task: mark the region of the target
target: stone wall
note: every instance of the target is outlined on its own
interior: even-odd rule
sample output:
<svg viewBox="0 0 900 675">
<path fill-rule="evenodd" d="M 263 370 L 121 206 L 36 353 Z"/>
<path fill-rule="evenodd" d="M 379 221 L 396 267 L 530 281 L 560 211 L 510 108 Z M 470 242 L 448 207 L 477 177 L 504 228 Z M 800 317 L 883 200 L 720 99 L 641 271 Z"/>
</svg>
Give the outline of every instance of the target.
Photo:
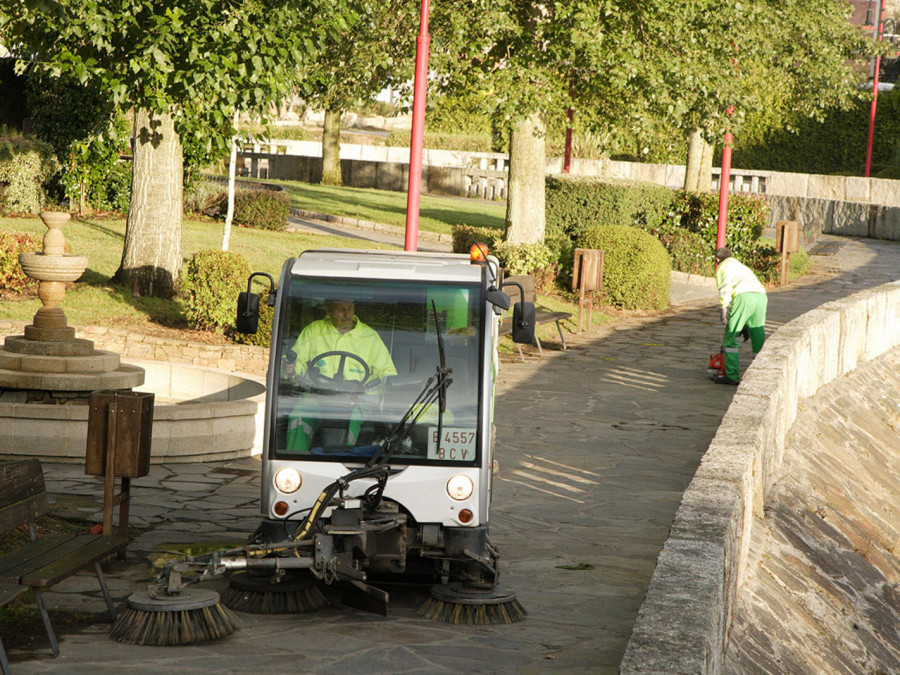
<svg viewBox="0 0 900 675">
<path fill-rule="evenodd" d="M 268 367 L 269 349 L 248 345 L 200 343 L 145 335 L 118 328 L 76 326 L 76 337 L 93 341 L 96 349 L 111 351 L 119 354 L 124 362 L 132 360 L 162 361 L 210 368 L 230 372 L 244 373 L 264 378 Z M 0 336 L 21 334 L 26 322 L 0 321 Z"/>
<path fill-rule="evenodd" d="M 782 474 L 786 441 L 801 401 L 816 394 L 818 389 L 900 344 L 900 280 L 822 306 L 786 324 L 773 335 L 748 370 L 682 501 L 657 564 L 620 668 L 620 673 L 715 673 L 720 671 L 737 593 L 747 572 L 751 535 L 762 523 L 764 504 Z"/>
</svg>

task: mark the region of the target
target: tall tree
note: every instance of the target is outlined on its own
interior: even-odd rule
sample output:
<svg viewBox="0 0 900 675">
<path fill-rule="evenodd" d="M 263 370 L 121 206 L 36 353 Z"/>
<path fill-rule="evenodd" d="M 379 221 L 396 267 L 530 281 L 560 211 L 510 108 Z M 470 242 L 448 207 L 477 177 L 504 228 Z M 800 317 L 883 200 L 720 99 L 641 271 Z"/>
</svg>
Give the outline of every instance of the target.
<svg viewBox="0 0 900 675">
<path fill-rule="evenodd" d="M 289 74 L 311 57 L 324 35 L 344 26 L 341 0 L 181 0 L 176 3 L 161 3 L 155 0 L 0 0 L 0 42 L 24 57 L 22 65 L 73 75 L 96 86 L 115 104 L 135 107 L 134 178 L 123 257 L 116 277 L 136 294 L 172 296 L 182 265 L 181 242 L 182 136 L 226 153 L 233 131 L 230 119 L 234 110 L 257 111 L 264 116 L 270 102 L 284 96 L 290 89 Z"/>
<path fill-rule="evenodd" d="M 300 72 L 300 79 L 306 90 L 307 103 L 325 110 L 322 145 L 323 161 L 322 183 L 328 185 L 342 185 L 339 153 L 340 149 L 340 129 L 342 114 L 353 106 L 371 99 L 387 86 L 404 81 L 410 77 L 414 65 L 416 4 L 412 2 L 400 3 L 388 3 L 381 0 L 349 0 L 349 12 L 345 30 L 328 37 L 323 44 L 320 56 Z"/>
<path fill-rule="evenodd" d="M 854 60 L 872 48 L 846 18 L 847 4 L 836 0 L 747 0 L 738 4 L 706 0 L 570 0 L 564 3 L 540 0 L 458 0 L 435 17 L 431 24 L 438 38 L 439 57 L 432 62 L 450 74 L 444 81 L 454 88 L 477 86 L 491 92 L 497 115 L 508 121 L 519 139 L 530 139 L 536 146 L 543 143 L 542 122 L 564 114 L 569 105 L 577 109 L 582 127 L 602 130 L 612 125 L 631 129 L 636 137 L 648 130 L 667 126 L 675 135 L 708 143 L 720 139 L 726 128 L 738 130 L 746 112 L 766 101 L 775 116 L 794 111 L 815 115 L 827 107 L 844 104 L 855 95 Z M 521 170 L 510 168 L 507 238 L 514 241 L 540 241 L 542 228 L 532 226 L 544 209 L 542 193 L 533 189 L 536 180 L 526 177 L 531 170 L 543 176 L 544 167 L 533 164 Z M 525 156 L 537 157 L 544 153 L 532 151 Z M 773 102 L 771 92 L 782 94 Z"/>
</svg>

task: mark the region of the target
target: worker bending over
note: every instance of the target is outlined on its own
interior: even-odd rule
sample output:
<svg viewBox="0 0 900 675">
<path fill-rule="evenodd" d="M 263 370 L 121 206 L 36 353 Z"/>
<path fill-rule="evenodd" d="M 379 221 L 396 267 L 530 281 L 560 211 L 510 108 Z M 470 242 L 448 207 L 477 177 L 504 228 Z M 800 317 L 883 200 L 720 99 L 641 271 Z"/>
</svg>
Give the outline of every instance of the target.
<svg viewBox="0 0 900 675">
<path fill-rule="evenodd" d="M 723 346 L 726 375 L 715 378 L 716 383 L 731 384 L 738 384 L 740 379 L 739 351 L 737 337 L 746 326 L 748 330 L 754 355 L 758 353 L 764 344 L 767 298 L 764 287 L 749 268 L 735 259 L 729 249 L 724 247 L 716 250 L 715 256 L 717 262 L 716 281 L 721 303 L 721 320 L 724 325 Z"/>
</svg>

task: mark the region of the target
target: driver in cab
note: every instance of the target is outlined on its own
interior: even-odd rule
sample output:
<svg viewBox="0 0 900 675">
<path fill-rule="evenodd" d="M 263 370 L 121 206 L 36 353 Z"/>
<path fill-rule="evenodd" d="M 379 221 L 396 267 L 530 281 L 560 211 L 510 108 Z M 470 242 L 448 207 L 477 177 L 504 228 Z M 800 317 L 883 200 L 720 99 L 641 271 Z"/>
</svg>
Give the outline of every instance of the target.
<svg viewBox="0 0 900 675">
<path fill-rule="evenodd" d="M 356 317 L 354 300 L 334 299 L 325 302 L 326 317 L 311 323 L 303 329 L 291 350 L 296 356 L 294 363 L 288 365 L 296 375 L 304 376 L 310 368 L 315 368 L 320 376 L 337 381 L 355 381 L 369 385 L 376 385 L 386 377 L 397 374 L 389 352 L 377 332 Z M 289 427 L 287 441 L 287 451 L 307 452 L 319 424 L 318 419 L 313 418 L 316 406 L 307 401 L 299 401 Z M 362 422 L 358 404 L 349 423 L 347 445 L 354 445 Z M 369 393 L 374 392 L 375 387 L 366 386 Z M 325 355 L 330 352 L 341 352 L 336 354 Z"/>
</svg>

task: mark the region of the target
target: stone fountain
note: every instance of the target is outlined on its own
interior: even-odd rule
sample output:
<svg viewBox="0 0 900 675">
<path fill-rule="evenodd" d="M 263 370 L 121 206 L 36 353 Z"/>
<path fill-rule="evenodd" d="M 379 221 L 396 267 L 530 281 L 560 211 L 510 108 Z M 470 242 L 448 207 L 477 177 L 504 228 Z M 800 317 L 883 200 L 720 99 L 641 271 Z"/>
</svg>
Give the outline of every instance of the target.
<svg viewBox="0 0 900 675">
<path fill-rule="evenodd" d="M 36 457 L 43 460 L 84 463 L 91 391 L 139 389 L 156 393 L 151 444 L 151 462 L 188 462 L 232 459 L 260 453 L 265 385 L 234 373 L 170 363 L 144 361 L 141 366 L 121 364 L 117 353 L 95 349 L 91 340 L 77 339 L 60 306 L 65 294 L 65 284 L 77 280 L 87 267 L 86 257 L 66 254 L 62 227 L 70 218 L 68 213 L 44 212 L 40 215 L 48 230 L 40 253 L 20 253 L 19 261 L 27 276 L 38 280 L 41 305 L 23 335 L 9 336 L 0 350 L 0 457 Z"/>
<path fill-rule="evenodd" d="M 65 254 L 66 246 L 62 228 L 70 219 L 69 213 L 42 211 L 41 218 L 48 230 L 43 239 L 43 249 L 40 253 L 28 252 L 19 254 L 19 263 L 27 276 L 39 281 L 38 294 L 42 304 L 22 335 L 7 337 L 0 351 L 0 399 L 7 402 L 42 403 L 87 403 L 92 391 L 104 389 L 129 390 L 144 383 L 144 370 L 136 366 L 121 364 L 118 355 L 112 352 L 96 350 L 90 340 L 76 338 L 74 328 L 70 327 L 61 306 L 66 290 L 66 283 L 76 281 L 86 269 L 87 257 Z"/>
</svg>

